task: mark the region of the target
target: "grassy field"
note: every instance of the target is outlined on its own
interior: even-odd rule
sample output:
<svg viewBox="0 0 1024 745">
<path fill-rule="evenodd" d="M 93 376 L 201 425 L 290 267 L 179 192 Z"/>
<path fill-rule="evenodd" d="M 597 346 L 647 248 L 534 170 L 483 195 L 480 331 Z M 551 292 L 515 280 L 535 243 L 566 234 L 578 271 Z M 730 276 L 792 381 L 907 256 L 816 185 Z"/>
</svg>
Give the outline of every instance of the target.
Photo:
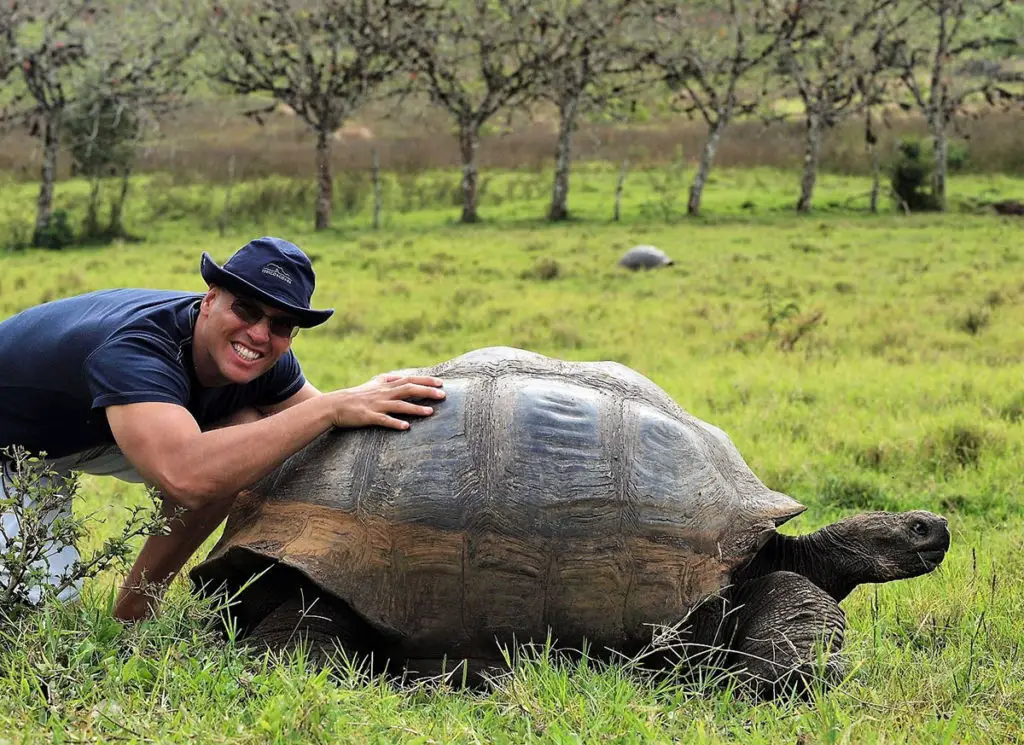
<svg viewBox="0 0 1024 745">
<path fill-rule="evenodd" d="M 1024 640 L 1022 547 L 1024 463 L 1024 223 L 991 215 L 871 216 L 833 208 L 801 220 L 789 214 L 796 174 L 722 171 L 708 193 L 710 219 L 683 222 L 658 211 L 669 176 L 651 172 L 630 195 L 624 224 L 607 223 L 614 173 L 581 178 L 578 223 L 553 227 L 539 222 L 547 190 L 482 205 L 489 224 L 455 228 L 456 209 L 433 203 L 390 215 L 386 231 L 370 232 L 364 204 L 326 235 L 303 232 L 309 214 L 270 210 L 220 236 L 214 228 L 223 194 L 212 187 L 142 186 L 128 226 L 147 233 L 147 242 L 59 252 L 0 253 L 0 318 L 52 298 L 115 285 L 202 289 L 197 262 L 202 249 L 222 260 L 256 232 L 284 233 L 314 256 L 320 284 L 313 304 L 339 309 L 331 323 L 299 335 L 294 345 L 309 378 L 324 389 L 354 385 L 383 370 L 434 363 L 476 347 L 504 344 L 573 359 L 614 359 L 630 365 L 662 385 L 686 410 L 725 429 L 763 481 L 807 503 L 808 512 L 785 529 L 801 533 L 858 510 L 927 508 L 949 517 L 954 541 L 946 563 L 933 576 L 859 590 L 848 600 L 850 676 L 837 689 L 810 700 L 754 705 L 716 687 L 651 680 L 618 666 L 563 664 L 548 653 L 527 654 L 511 676 L 486 695 L 434 688 L 400 688 L 379 680 L 305 669 L 301 656 L 278 659 L 248 655 L 211 631 L 215 610 L 191 597 L 184 582 L 173 586 L 162 618 L 127 630 L 105 616 L 113 577 L 93 581 L 81 606 L 51 610 L 17 628 L 0 630 L 0 742 L 600 742 L 905 743 L 1024 741 Z M 81 511 L 94 516 L 93 547 L 143 495 L 134 487 L 87 477 Z M 636 243 L 654 243 L 677 261 L 663 271 L 630 274 L 614 266 L 619 254 Z M 950 187 L 957 197 L 1024 192 L 1024 183 L 1008 178 L 963 177 Z M 825 177 L 820 201 L 842 203 L 867 191 L 861 180 Z M 31 212 L 31 187 L 3 188 L 9 226 Z M 205 214 L 183 208 L 178 220 L 158 213 L 161 201 L 210 206 Z M 82 185 L 62 185 L 58 196 L 71 211 L 81 208 Z"/>
</svg>

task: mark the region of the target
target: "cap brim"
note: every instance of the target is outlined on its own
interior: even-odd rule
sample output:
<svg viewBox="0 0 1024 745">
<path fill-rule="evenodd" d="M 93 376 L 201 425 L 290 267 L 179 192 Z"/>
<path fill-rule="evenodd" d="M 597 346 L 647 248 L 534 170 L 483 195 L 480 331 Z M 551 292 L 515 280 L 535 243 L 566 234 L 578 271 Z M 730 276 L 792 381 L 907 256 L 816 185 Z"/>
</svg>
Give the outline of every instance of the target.
<svg viewBox="0 0 1024 745">
<path fill-rule="evenodd" d="M 281 301 L 217 264 L 208 253 L 204 252 L 201 261 L 200 272 L 207 284 L 223 287 L 230 292 L 251 298 L 270 306 L 287 312 L 296 318 L 300 327 L 309 328 L 322 324 L 333 315 L 334 309 L 315 310 L 292 305 Z"/>
</svg>

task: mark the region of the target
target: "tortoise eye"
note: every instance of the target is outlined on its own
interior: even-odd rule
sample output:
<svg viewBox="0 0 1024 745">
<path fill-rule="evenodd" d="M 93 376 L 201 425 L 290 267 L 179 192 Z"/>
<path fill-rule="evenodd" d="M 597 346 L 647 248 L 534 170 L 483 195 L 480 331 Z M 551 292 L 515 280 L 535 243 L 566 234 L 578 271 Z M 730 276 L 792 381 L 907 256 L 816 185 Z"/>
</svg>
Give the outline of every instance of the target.
<svg viewBox="0 0 1024 745">
<path fill-rule="evenodd" d="M 911 524 L 910 528 L 913 533 L 919 536 L 926 536 L 929 532 L 929 527 L 924 521 L 916 520 Z"/>
</svg>

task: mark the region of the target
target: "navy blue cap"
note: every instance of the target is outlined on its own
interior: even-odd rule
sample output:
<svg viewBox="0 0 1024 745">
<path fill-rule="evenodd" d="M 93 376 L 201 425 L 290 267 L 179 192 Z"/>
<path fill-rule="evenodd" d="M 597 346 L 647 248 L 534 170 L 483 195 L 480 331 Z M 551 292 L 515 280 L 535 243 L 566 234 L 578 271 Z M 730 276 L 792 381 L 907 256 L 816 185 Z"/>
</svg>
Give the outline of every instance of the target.
<svg viewBox="0 0 1024 745">
<path fill-rule="evenodd" d="M 208 284 L 222 287 L 234 294 L 254 299 L 287 312 L 297 318 L 299 326 L 309 328 L 323 323 L 334 313 L 334 309 L 316 310 L 310 308 L 310 301 L 315 285 L 315 276 L 309 257 L 294 244 L 280 238 L 262 237 L 251 241 L 234 253 L 223 266 L 217 265 L 207 252 L 202 253 L 200 272 Z"/>
</svg>

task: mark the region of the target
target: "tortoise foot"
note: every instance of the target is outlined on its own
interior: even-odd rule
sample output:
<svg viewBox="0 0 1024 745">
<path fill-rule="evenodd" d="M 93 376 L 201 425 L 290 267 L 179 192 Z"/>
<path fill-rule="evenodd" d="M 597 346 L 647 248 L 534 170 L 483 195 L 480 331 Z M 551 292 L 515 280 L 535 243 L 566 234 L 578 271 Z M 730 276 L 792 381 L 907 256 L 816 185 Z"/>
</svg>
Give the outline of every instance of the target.
<svg viewBox="0 0 1024 745">
<path fill-rule="evenodd" d="M 289 651 L 302 647 L 308 661 L 317 667 L 336 667 L 339 660 L 353 655 L 366 656 L 372 651 L 371 644 L 376 634 L 365 622 L 343 603 L 332 598 L 300 592 L 282 603 L 262 620 L 243 640 L 246 645 L 260 650 Z"/>
<path fill-rule="evenodd" d="M 806 695 L 816 684 L 827 688 L 843 678 L 843 665 L 840 655 L 845 629 L 845 615 L 834 598 L 801 575 L 788 572 L 775 572 L 743 584 L 734 591 L 731 600 L 736 619 L 735 636 L 729 647 L 728 667 L 738 675 L 743 685 L 758 698 L 770 698 L 789 694 Z"/>
</svg>

